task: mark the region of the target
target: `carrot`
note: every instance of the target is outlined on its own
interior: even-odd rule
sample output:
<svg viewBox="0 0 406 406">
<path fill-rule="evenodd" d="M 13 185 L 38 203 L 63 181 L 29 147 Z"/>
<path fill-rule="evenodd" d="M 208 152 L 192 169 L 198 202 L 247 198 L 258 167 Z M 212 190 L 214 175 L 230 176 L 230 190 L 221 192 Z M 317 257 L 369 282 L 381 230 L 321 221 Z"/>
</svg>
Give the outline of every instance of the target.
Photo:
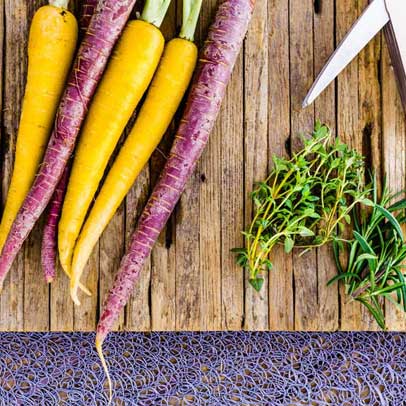
<svg viewBox="0 0 406 406">
<path fill-rule="evenodd" d="M 193 42 L 194 33 L 200 11 L 202 0 L 184 0 L 184 10 L 183 25 L 179 37 L 172 40 L 167 44 L 161 61 L 134 126 L 111 168 L 90 212 L 81 232 L 76 245 L 72 262 L 71 279 L 71 288 L 75 297 L 79 281 L 86 263 L 96 242 L 116 211 L 145 165 L 167 129 L 189 85 L 196 64 L 198 51 L 196 46 Z"/>
<path fill-rule="evenodd" d="M 76 151 L 63 207 L 58 233 L 58 245 L 60 260 L 63 268 L 69 275 L 74 246 L 105 169 L 123 131 L 135 109 L 149 85 L 160 60 L 164 47 L 165 40 L 159 28 L 171 0 L 148 0 L 140 19 L 130 21 L 125 29 L 96 92 L 80 135 L 78 146 Z M 79 304 L 78 296 L 71 296 L 75 303 Z"/>
<path fill-rule="evenodd" d="M 50 204 L 44 228 L 41 250 L 41 259 L 42 267 L 44 272 L 45 280 L 50 284 L 54 279 L 56 274 L 57 254 L 57 228 L 62 208 L 63 201 L 66 191 L 67 184 L 69 179 L 70 165 L 68 164 L 65 169 L 61 179 L 55 191 Z M 86 32 L 90 23 L 91 18 L 94 13 L 98 0 L 85 0 L 83 4 L 79 26 L 81 32 L 83 36 Z"/>
<path fill-rule="evenodd" d="M 102 349 L 102 344 L 129 298 L 144 263 L 150 253 L 155 242 L 170 216 L 207 142 L 220 108 L 230 76 L 249 23 L 254 4 L 253 0 L 223 0 L 220 5 L 201 54 L 195 80 L 188 98 L 187 104 L 170 155 L 159 180 L 141 216 L 127 252 L 123 259 L 114 284 L 108 295 L 97 327 L 96 348 L 106 370 Z"/>
<path fill-rule="evenodd" d="M 49 4 L 38 9 L 33 18 L 30 29 L 28 45 L 28 65 L 27 80 L 18 132 L 14 167 L 10 185 L 0 226 L 0 249 L 2 248 L 15 218 L 33 182 L 51 132 L 59 101 L 72 63 L 77 41 L 78 29 L 75 17 L 66 9 L 69 0 L 56 2 L 51 0 Z"/>
<path fill-rule="evenodd" d="M 66 167 L 63 175 L 54 193 L 52 201 L 51 201 L 44 229 L 41 250 L 41 261 L 46 281 L 50 283 L 54 280 L 56 273 L 57 251 L 57 226 L 65 193 L 65 189 L 69 176 L 69 171 Z"/>
<path fill-rule="evenodd" d="M 0 257 L 0 288 L 20 248 L 49 202 L 62 174 L 75 145 L 76 139 L 85 116 L 91 98 L 96 90 L 97 84 L 104 70 L 113 47 L 121 33 L 136 0 L 100 0 L 97 8 L 80 48 L 56 117 L 55 127 L 48 144 L 40 170 L 11 228 Z"/>
</svg>

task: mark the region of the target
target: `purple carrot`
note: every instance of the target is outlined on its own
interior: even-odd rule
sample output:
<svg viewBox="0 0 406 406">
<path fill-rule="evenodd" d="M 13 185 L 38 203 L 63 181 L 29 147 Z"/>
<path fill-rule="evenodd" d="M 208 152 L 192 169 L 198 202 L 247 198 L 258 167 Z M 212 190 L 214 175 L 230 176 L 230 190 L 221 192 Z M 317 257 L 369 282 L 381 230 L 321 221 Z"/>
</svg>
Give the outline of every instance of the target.
<svg viewBox="0 0 406 406">
<path fill-rule="evenodd" d="M 110 291 L 97 327 L 96 347 L 103 362 L 101 346 L 106 336 L 111 330 L 121 311 L 127 302 L 144 263 L 150 254 L 153 246 L 175 207 L 195 166 L 206 144 L 218 114 L 223 97 L 248 26 L 254 4 L 254 0 L 223 0 L 220 5 L 201 54 L 199 64 L 185 110 L 168 159 L 160 178 L 143 212 L 131 241 L 129 248 L 123 259 L 113 287 Z"/>
<path fill-rule="evenodd" d="M 84 36 L 90 24 L 90 21 L 98 4 L 98 0 L 84 0 L 82 6 L 80 20 L 79 25 L 82 36 Z"/>
<path fill-rule="evenodd" d="M 63 201 L 69 177 L 69 169 L 67 165 L 65 169 L 62 177 L 58 184 L 49 207 L 49 211 L 47 216 L 43 234 L 43 237 L 41 249 L 41 260 L 46 282 L 51 283 L 54 279 L 56 274 L 57 252 L 57 227 L 59 220 L 63 203 Z"/>
<path fill-rule="evenodd" d="M 47 216 L 44 228 L 41 250 L 41 261 L 44 274 L 47 283 L 51 283 L 54 279 L 56 274 L 57 254 L 57 227 L 61 213 L 63 201 L 68 183 L 70 168 L 70 161 L 65 167 L 64 172 L 52 197 Z M 91 18 L 95 11 L 98 1 L 99 0 L 85 0 L 82 5 L 79 28 L 83 36 L 84 36 L 89 26 Z"/>
<path fill-rule="evenodd" d="M 100 0 L 94 16 L 91 20 L 89 28 L 82 42 L 57 114 L 54 130 L 52 134 L 37 177 L 14 222 L 1 254 L 0 259 L 0 291 L 5 278 L 20 248 L 48 204 L 62 175 L 69 158 L 73 151 L 77 137 L 87 111 L 91 99 L 95 91 L 113 48 L 120 35 L 136 1 L 137 0 Z"/>
</svg>

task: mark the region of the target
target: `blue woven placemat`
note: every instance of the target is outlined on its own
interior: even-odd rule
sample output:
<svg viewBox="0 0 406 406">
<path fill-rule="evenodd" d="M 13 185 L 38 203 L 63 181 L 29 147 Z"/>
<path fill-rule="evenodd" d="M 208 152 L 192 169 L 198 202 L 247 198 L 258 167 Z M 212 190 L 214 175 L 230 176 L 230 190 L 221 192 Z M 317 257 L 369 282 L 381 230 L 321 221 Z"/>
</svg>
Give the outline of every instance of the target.
<svg viewBox="0 0 406 406">
<path fill-rule="evenodd" d="M 240 333 L 113 333 L 106 340 L 105 350 L 114 382 L 114 405 L 121 405 L 315 405 L 355 406 L 360 405 L 382 405 L 395 406 L 406 405 L 406 334 L 391 333 Z M 76 405 L 107 405 L 105 377 L 93 346 L 94 335 L 78 333 L 69 334 L 47 333 L 2 333 L 0 337 L 0 393 L 1 405 Z"/>
</svg>

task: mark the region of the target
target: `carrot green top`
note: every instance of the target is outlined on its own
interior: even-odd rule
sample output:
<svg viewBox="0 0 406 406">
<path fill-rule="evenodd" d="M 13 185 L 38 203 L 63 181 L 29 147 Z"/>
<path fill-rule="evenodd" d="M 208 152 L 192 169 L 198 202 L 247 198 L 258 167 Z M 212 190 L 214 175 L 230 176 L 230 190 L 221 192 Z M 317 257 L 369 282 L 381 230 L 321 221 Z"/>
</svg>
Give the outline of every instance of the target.
<svg viewBox="0 0 406 406">
<path fill-rule="evenodd" d="M 49 0 L 49 4 L 56 7 L 67 8 L 69 3 L 69 0 Z"/>
<path fill-rule="evenodd" d="M 202 0 L 183 0 L 183 22 L 181 30 L 179 37 L 188 40 L 192 42 L 194 41 L 194 37 L 195 31 L 201 8 Z"/>
<path fill-rule="evenodd" d="M 144 8 L 140 18 L 142 20 L 152 24 L 158 28 L 160 27 L 166 14 L 171 1 L 172 0 L 146 0 Z"/>
</svg>

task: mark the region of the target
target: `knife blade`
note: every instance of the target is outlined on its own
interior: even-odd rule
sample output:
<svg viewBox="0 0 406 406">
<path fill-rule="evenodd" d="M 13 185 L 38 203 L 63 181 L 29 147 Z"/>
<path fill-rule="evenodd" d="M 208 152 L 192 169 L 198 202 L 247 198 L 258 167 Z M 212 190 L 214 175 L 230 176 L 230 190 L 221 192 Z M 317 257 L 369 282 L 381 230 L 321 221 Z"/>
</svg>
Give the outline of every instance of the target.
<svg viewBox="0 0 406 406">
<path fill-rule="evenodd" d="M 391 20 L 387 10 L 385 0 L 374 0 L 366 9 L 347 34 L 343 39 L 336 50 L 332 55 L 320 73 L 312 86 L 303 102 L 303 109 L 311 104 L 319 95 L 360 52 L 385 25 Z"/>
</svg>

